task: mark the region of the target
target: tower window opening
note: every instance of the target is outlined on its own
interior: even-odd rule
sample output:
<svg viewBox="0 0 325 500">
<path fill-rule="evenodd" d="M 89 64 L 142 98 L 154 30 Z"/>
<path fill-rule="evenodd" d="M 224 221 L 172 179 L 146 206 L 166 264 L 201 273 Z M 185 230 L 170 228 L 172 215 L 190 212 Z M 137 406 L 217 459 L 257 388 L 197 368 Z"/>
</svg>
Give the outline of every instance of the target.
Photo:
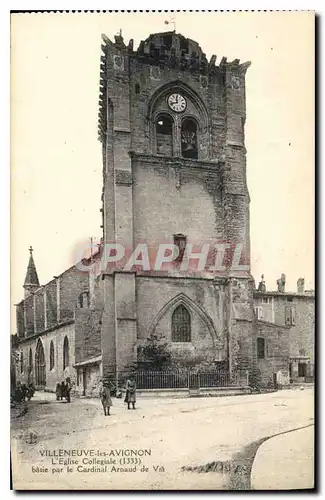
<svg viewBox="0 0 325 500">
<path fill-rule="evenodd" d="M 171 117 L 167 115 L 159 115 L 156 122 L 156 140 L 157 154 L 167 155 L 171 156 L 173 153 L 173 121 Z"/>
<path fill-rule="evenodd" d="M 89 308 L 90 304 L 90 300 L 89 293 L 88 291 L 84 291 L 86 292 L 82 292 L 79 296 L 79 307 L 82 308 Z"/>
<path fill-rule="evenodd" d="M 181 51 L 184 50 L 186 52 L 190 51 L 189 50 L 189 40 L 187 39 L 181 39 L 180 42 L 180 47 Z"/>
<path fill-rule="evenodd" d="M 257 358 L 260 359 L 265 359 L 265 339 L 260 337 L 258 338 L 257 339 Z"/>
<path fill-rule="evenodd" d="M 185 119 L 182 124 L 181 133 L 181 139 L 182 157 L 187 158 L 198 159 L 197 136 L 197 125 L 195 121 L 191 119 Z"/>
<path fill-rule="evenodd" d="M 175 262 L 182 262 L 186 246 L 187 239 L 185 235 L 181 234 L 177 234 L 175 235 L 174 236 L 174 245 L 178 247 L 179 251 L 178 255 L 175 260 Z"/>
<path fill-rule="evenodd" d="M 161 38 L 163 38 L 163 45 L 165 45 L 168 51 L 171 47 L 172 45 L 172 35 L 165 35 Z"/>
</svg>

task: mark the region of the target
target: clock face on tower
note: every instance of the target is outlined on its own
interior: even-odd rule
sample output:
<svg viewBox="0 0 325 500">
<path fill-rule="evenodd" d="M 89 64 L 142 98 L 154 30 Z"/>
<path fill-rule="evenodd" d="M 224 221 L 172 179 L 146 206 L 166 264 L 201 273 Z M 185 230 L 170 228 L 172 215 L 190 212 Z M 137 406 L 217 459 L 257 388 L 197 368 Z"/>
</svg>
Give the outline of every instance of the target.
<svg viewBox="0 0 325 500">
<path fill-rule="evenodd" d="M 177 93 L 170 94 L 167 100 L 169 106 L 173 111 L 177 112 L 181 112 L 185 111 L 187 105 L 186 100 L 183 96 Z"/>
</svg>

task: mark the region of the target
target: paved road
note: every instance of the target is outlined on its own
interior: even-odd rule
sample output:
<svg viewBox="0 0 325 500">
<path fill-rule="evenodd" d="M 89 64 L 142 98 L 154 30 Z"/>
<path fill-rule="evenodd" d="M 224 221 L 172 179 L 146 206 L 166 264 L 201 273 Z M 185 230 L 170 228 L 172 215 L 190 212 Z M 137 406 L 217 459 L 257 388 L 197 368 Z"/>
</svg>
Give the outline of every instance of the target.
<svg viewBox="0 0 325 500">
<path fill-rule="evenodd" d="M 313 423 L 313 390 L 290 390 L 261 395 L 232 396 L 220 398 L 162 399 L 143 399 L 139 401 L 137 410 L 126 410 L 122 400 L 114 400 L 111 417 L 104 417 L 99 400 L 75 399 L 71 404 L 56 402 L 51 394 L 38 393 L 31 403 L 27 414 L 12 423 L 12 441 L 14 484 L 17 489 L 78 489 L 82 488 L 109 489 L 221 489 L 250 487 L 250 483 L 231 481 L 231 476 L 239 471 L 231 469 L 231 460 L 251 443 L 279 433 Z M 108 453 L 112 450 L 150 450 L 150 456 L 141 457 L 141 464 L 135 472 L 111 471 L 112 464 L 107 465 L 106 472 L 82 472 L 77 470 L 78 466 L 72 465 L 73 472 L 66 473 L 66 464 L 61 472 L 54 472 L 53 457 L 42 456 L 43 450 L 91 450 Z M 195 467 L 205 471 L 201 473 L 182 471 L 182 467 L 188 468 Z M 36 472 L 35 467 L 48 468 L 48 472 Z M 120 455 L 116 455 L 117 467 L 123 467 L 119 463 Z M 141 471 L 143 464 L 148 470 Z M 80 461 L 84 458 L 76 457 Z"/>
</svg>

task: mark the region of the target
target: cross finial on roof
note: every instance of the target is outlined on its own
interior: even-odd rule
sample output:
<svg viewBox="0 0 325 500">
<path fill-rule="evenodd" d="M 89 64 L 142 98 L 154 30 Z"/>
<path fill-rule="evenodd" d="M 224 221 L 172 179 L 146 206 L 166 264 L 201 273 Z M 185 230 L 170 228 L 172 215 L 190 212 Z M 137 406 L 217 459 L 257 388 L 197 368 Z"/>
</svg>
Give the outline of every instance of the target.
<svg viewBox="0 0 325 500">
<path fill-rule="evenodd" d="M 37 288 L 40 286 L 39 283 L 37 272 L 33 256 L 33 249 L 31 245 L 29 248 L 30 255 L 29 260 L 27 271 L 24 283 L 24 288 L 28 290 L 33 288 Z"/>
</svg>

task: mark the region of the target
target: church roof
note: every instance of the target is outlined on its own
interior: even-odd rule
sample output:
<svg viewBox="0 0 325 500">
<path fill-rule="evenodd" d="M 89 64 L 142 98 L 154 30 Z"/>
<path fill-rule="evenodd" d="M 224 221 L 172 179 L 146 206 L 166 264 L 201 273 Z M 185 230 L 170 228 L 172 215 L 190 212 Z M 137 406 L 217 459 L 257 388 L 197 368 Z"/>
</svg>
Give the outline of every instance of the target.
<svg viewBox="0 0 325 500">
<path fill-rule="evenodd" d="M 32 247 L 31 246 L 29 250 L 30 252 L 29 262 L 28 264 L 27 271 L 24 283 L 24 287 L 27 286 L 40 286 L 36 268 L 32 253 L 33 251 Z"/>
</svg>

